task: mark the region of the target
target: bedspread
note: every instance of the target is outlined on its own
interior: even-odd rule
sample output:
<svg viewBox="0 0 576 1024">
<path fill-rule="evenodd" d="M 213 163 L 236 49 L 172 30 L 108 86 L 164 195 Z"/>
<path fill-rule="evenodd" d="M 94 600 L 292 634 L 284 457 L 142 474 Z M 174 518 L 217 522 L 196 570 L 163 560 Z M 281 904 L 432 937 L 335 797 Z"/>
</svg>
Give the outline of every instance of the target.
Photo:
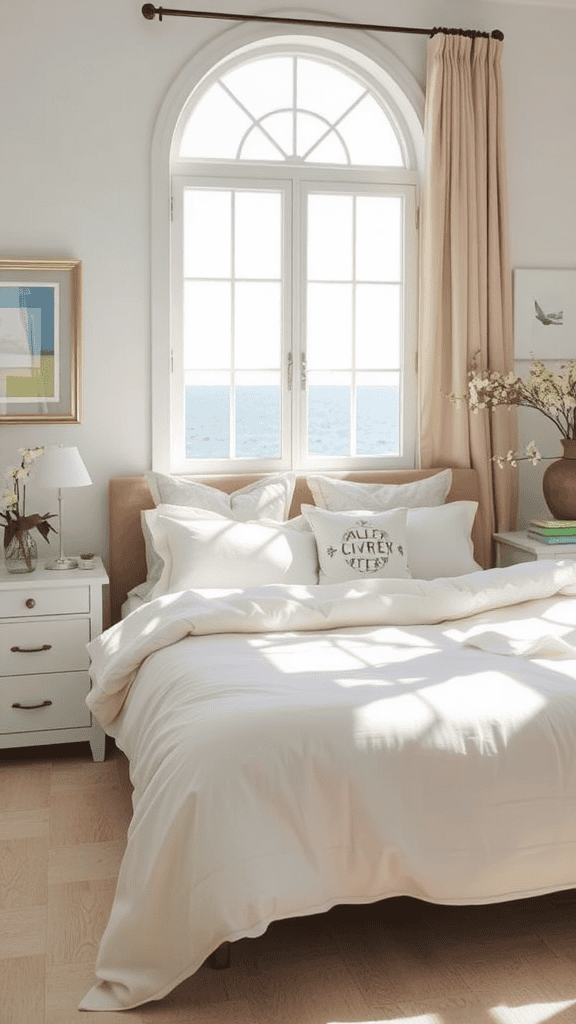
<svg viewBox="0 0 576 1024">
<path fill-rule="evenodd" d="M 151 601 L 90 645 L 93 687 L 87 702 L 130 759 L 134 812 L 116 894 L 96 966 L 98 982 L 79 1005 L 90 1010 L 126 1009 L 163 996 L 196 969 L 222 941 L 262 934 L 271 920 L 323 911 L 337 903 L 370 901 L 401 894 L 441 903 L 493 902 L 576 886 L 576 563 L 538 562 L 441 581 L 383 580 L 323 587 L 268 587 L 241 592 L 188 592 Z"/>
</svg>

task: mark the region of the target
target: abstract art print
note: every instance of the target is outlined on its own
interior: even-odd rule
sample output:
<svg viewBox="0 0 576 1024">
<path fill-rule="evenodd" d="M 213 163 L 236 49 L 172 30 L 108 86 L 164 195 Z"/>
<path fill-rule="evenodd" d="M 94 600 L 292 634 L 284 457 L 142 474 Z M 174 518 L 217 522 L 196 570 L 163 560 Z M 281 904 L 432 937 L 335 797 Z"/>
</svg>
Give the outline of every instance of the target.
<svg viewBox="0 0 576 1024">
<path fill-rule="evenodd" d="M 18 423 L 26 421 L 59 422 L 80 422 L 81 353 L 80 348 L 82 266 L 80 260 L 0 260 L 0 423 Z"/>
<path fill-rule="evenodd" d="M 567 360 L 576 358 L 576 270 L 551 269 L 516 269 L 514 273 L 514 347 L 516 360 Z"/>
</svg>

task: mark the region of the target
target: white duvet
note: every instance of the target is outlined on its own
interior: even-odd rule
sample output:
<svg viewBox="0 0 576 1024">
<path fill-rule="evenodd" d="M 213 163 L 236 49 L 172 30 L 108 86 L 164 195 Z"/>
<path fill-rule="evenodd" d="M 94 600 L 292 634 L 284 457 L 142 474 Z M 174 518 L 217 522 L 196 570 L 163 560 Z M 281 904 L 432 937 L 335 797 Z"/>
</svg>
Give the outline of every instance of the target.
<svg viewBox="0 0 576 1024">
<path fill-rule="evenodd" d="M 537 562 L 438 581 L 376 580 L 317 587 L 272 586 L 246 591 L 195 591 L 159 598 L 141 607 L 89 645 L 93 686 L 87 703 L 130 760 L 134 813 L 110 918 L 101 942 L 95 973 L 99 981 L 79 1006 L 91 1010 L 123 1010 L 163 996 L 197 968 L 222 941 L 262 934 L 272 920 L 322 911 L 338 903 L 372 901 L 398 894 L 449 904 L 500 901 L 576 886 L 576 562 Z"/>
</svg>

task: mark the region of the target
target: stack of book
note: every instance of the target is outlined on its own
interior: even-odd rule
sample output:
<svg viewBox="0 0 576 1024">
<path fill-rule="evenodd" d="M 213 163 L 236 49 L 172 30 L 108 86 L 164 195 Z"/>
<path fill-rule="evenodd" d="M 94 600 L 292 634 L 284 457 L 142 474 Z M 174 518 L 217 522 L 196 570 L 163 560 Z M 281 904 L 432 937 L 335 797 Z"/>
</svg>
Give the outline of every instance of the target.
<svg viewBox="0 0 576 1024">
<path fill-rule="evenodd" d="M 576 520 L 548 520 L 535 518 L 530 521 L 528 529 L 528 536 L 542 543 L 549 544 L 576 544 Z"/>
</svg>

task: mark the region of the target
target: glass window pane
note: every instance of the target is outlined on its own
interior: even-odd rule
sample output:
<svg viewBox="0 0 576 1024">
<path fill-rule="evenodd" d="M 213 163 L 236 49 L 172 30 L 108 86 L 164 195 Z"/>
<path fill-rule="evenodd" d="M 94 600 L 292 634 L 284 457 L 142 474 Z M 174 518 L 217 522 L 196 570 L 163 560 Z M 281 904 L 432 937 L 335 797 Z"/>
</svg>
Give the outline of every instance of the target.
<svg viewBox="0 0 576 1024">
<path fill-rule="evenodd" d="M 283 151 L 278 149 L 269 138 L 258 126 L 254 126 L 249 132 L 244 140 L 238 153 L 238 158 L 245 160 L 253 160 L 282 161 L 286 159 Z"/>
<path fill-rule="evenodd" d="M 255 60 L 236 68 L 224 76 L 222 80 L 254 118 L 261 118 L 264 114 L 273 109 L 292 107 L 293 101 L 293 57 L 272 57 Z"/>
<path fill-rule="evenodd" d="M 398 197 L 357 196 L 356 279 L 368 281 L 399 281 L 401 277 L 402 247 L 402 200 Z"/>
<path fill-rule="evenodd" d="M 346 164 L 350 163 L 348 154 L 342 141 L 335 131 L 331 131 L 327 136 L 304 157 L 306 162 L 342 164 Z"/>
<path fill-rule="evenodd" d="M 184 285 L 184 321 L 183 326 L 184 346 L 184 369 L 218 369 L 231 367 L 231 298 L 229 282 L 204 282 L 186 281 Z"/>
<path fill-rule="evenodd" d="M 294 153 L 294 123 L 292 110 L 287 111 L 275 112 L 262 118 L 262 126 L 274 140 L 281 149 L 285 159 Z M 278 153 L 278 157 L 282 154 Z"/>
<path fill-rule="evenodd" d="M 342 71 L 320 61 L 303 58 L 297 58 L 297 106 L 320 114 L 332 122 L 339 118 L 360 95 L 364 91 L 364 87 Z"/>
<path fill-rule="evenodd" d="M 235 288 L 234 347 L 236 368 L 256 369 L 279 368 L 281 347 L 281 287 L 279 283 L 250 282 L 237 282 Z"/>
<path fill-rule="evenodd" d="M 397 455 L 399 451 L 399 374 L 357 374 L 356 420 L 356 449 L 358 455 Z"/>
<path fill-rule="evenodd" d="M 229 277 L 231 270 L 231 194 L 229 190 L 210 190 L 186 188 L 183 195 L 183 225 L 184 277 Z"/>
<path fill-rule="evenodd" d="M 362 369 L 397 369 L 400 364 L 400 312 L 401 290 L 399 285 L 367 285 L 359 284 L 356 290 L 356 316 L 355 320 L 356 366 Z"/>
<path fill-rule="evenodd" d="M 345 456 L 350 454 L 350 415 L 351 393 L 350 375 L 328 374 L 319 375 L 311 373 L 309 377 L 308 396 L 308 451 L 310 455 Z"/>
<path fill-rule="evenodd" d="M 319 141 L 329 127 L 325 121 L 309 113 L 298 111 L 296 118 L 297 141 L 296 148 L 297 155 L 303 157 L 308 151 L 312 147 Z"/>
<path fill-rule="evenodd" d="M 358 164 L 392 166 L 404 166 L 404 161 L 398 140 L 388 118 L 379 105 L 371 96 L 367 95 L 360 102 L 338 125 L 350 151 L 352 162 Z"/>
<path fill-rule="evenodd" d="M 224 383 L 221 379 L 217 382 L 200 384 L 195 382 L 193 375 L 186 375 L 185 396 L 185 442 L 186 458 L 225 458 L 229 456 L 230 419 L 230 383 Z"/>
<path fill-rule="evenodd" d="M 240 458 L 270 458 L 279 457 L 280 453 L 281 420 L 280 416 L 281 402 L 280 374 L 237 374 L 237 384 L 235 392 L 236 424 L 236 456 Z"/>
<path fill-rule="evenodd" d="M 217 83 L 211 87 L 194 108 L 183 133 L 180 148 L 180 157 L 205 157 L 234 159 L 240 140 L 252 122 L 232 98 Z"/>
<path fill-rule="evenodd" d="M 352 232 L 353 200 L 351 196 L 331 195 L 310 195 L 308 203 L 308 278 L 316 280 L 352 280 L 352 257 L 353 253 Z"/>
<path fill-rule="evenodd" d="M 278 193 L 236 192 L 235 197 L 235 273 L 238 278 L 281 278 L 282 220 L 282 196 Z"/>
<path fill-rule="evenodd" d="M 309 284 L 308 289 L 307 314 L 307 361 L 309 369 L 349 369 L 352 365 L 353 318 L 352 313 L 352 286 L 345 284 Z"/>
</svg>

